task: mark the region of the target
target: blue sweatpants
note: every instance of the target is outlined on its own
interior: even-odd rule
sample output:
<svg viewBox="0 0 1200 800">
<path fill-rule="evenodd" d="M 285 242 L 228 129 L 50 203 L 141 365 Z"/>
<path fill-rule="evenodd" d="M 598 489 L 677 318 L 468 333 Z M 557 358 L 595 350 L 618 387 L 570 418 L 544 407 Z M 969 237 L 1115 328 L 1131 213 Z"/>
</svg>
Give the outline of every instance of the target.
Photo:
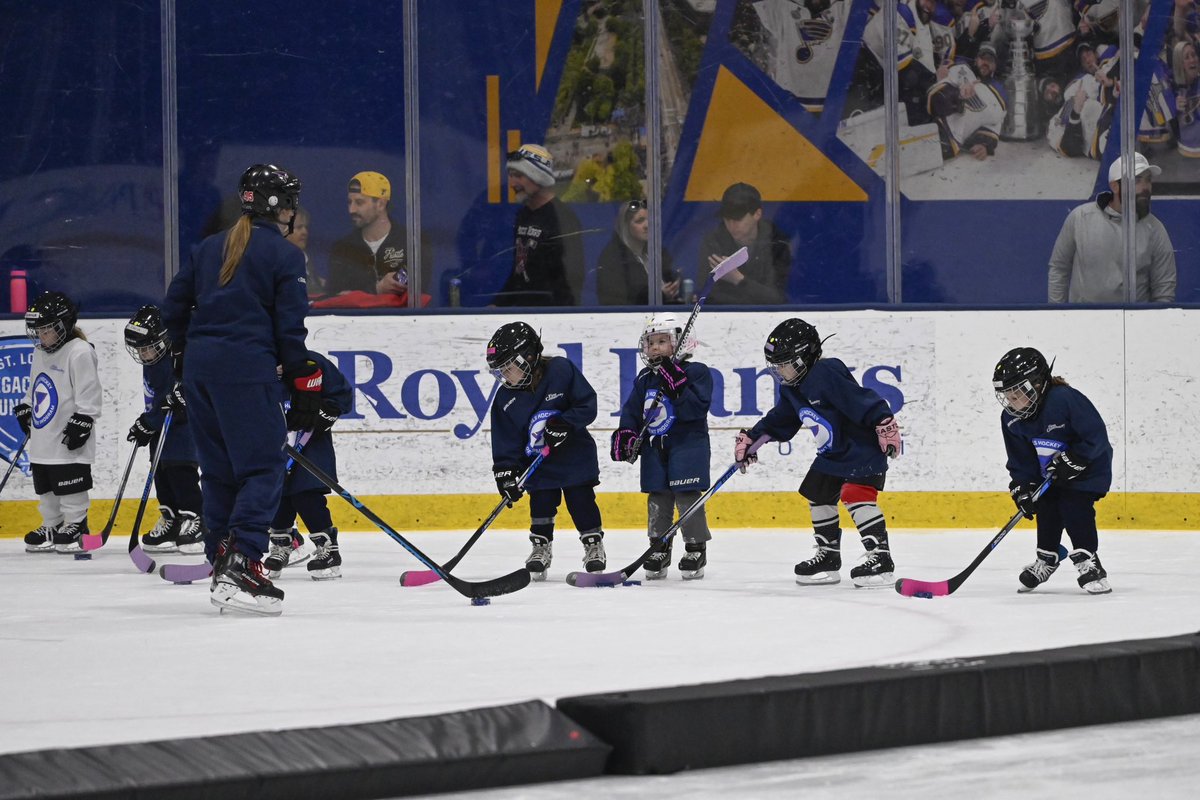
<svg viewBox="0 0 1200 800">
<path fill-rule="evenodd" d="M 279 506 L 285 474 L 285 462 L 280 453 L 287 436 L 279 384 L 227 384 L 191 381 L 184 378 L 189 417 L 201 469 L 203 496 L 203 515 L 207 530 L 205 549 L 209 560 L 214 561 L 218 543 L 232 534 L 235 549 L 252 560 L 261 560 L 269 544 L 268 529 Z"/>
</svg>

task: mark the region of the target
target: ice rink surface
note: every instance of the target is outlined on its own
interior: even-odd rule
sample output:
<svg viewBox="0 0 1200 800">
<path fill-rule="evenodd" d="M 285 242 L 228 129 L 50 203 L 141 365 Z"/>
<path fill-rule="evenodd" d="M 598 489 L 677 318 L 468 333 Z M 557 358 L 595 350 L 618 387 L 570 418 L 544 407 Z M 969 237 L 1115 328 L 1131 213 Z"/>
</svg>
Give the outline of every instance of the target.
<svg viewBox="0 0 1200 800">
<path fill-rule="evenodd" d="M 1200 630 L 1200 585 L 1193 576 L 1200 559 L 1200 535 L 1195 532 L 1102 532 L 1101 554 L 1115 592 L 1095 597 L 1083 594 L 1068 563 L 1036 593 L 1017 595 L 1017 572 L 1033 557 L 1033 531 L 1015 530 L 951 598 L 904 599 L 891 590 L 854 589 L 847 577 L 837 586 L 798 587 L 791 566 L 811 551 L 809 533 L 717 530 L 705 579 L 684 584 L 673 566 L 668 580 L 627 587 L 583 590 L 563 583 L 567 571 L 580 568 L 581 547 L 572 530 L 559 533 L 549 580 L 478 608 L 443 584 L 404 589 L 397 576 L 421 565 L 384 534 L 343 534 L 343 580 L 314 583 L 302 567 L 286 570 L 279 583 L 287 592 L 282 618 L 220 617 L 208 601 L 207 583 L 177 587 L 135 571 L 117 537 L 89 563 L 58 555 L 26 555 L 19 539 L 0 540 L 0 752 L 5 752 L 369 721 L 571 695 L 987 654 L 1183 634 Z M 660 778 L 607 778 L 580 785 L 619 798 L 647 791 L 665 797 L 876 796 L 882 790 L 956 791 L 974 798 L 1046 796 L 1092 786 L 1090 797 L 1118 796 L 1145 787 L 1156 797 L 1190 796 L 1200 776 L 1200 717 L 1181 718 L 709 771 Z M 987 543 L 994 531 L 892 532 L 898 577 L 945 579 L 962 570 Z M 489 531 L 457 571 L 468 580 L 494 577 L 520 566 L 529 548 L 524 532 Z M 625 565 L 645 547 L 644 533 L 617 530 L 606 537 L 610 569 Z M 435 560 L 452 556 L 470 532 L 412 533 L 409 538 Z M 570 783 L 498 791 L 498 797 L 554 797 Z M 842 554 L 852 564 L 862 553 L 855 536 L 846 535 Z"/>
</svg>

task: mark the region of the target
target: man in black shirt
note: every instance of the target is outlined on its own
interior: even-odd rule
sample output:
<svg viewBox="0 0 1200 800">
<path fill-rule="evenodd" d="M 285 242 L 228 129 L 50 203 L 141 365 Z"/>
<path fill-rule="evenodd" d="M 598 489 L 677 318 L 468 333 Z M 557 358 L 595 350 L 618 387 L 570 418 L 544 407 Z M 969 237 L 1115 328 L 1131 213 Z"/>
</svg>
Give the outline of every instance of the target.
<svg viewBox="0 0 1200 800">
<path fill-rule="evenodd" d="M 526 144 L 507 156 L 508 185 L 523 204 L 517 213 L 514 229 L 514 264 L 512 273 L 494 300 L 496 306 L 548 306 L 575 305 L 583 283 L 584 263 L 579 221 L 574 213 L 557 198 L 554 191 L 553 158 L 545 148 L 539 145 Z"/>
<path fill-rule="evenodd" d="M 709 304 L 781 304 L 787 302 L 787 284 L 792 258 L 789 240 L 772 222 L 762 219 L 762 196 L 755 187 L 745 183 L 735 183 L 725 190 L 720 209 L 721 223 L 707 234 L 701 244 L 700 253 L 701 262 L 697 285 L 701 285 L 709 272 L 725 258 L 744 246 L 749 250 L 748 262 L 725 275 L 713 288 L 708 298 Z"/>
<path fill-rule="evenodd" d="M 390 182 L 383 174 L 368 171 L 355 174 L 348 186 L 349 215 L 356 230 L 334 243 L 330 252 L 329 280 L 327 290 L 330 295 L 350 291 L 359 291 L 375 294 L 407 295 L 409 264 L 406 253 L 407 237 L 405 227 L 393 223 L 388 214 L 391 195 Z M 422 288 L 426 293 L 430 287 L 424 284 Z M 422 275 L 431 273 L 427 266 Z"/>
</svg>

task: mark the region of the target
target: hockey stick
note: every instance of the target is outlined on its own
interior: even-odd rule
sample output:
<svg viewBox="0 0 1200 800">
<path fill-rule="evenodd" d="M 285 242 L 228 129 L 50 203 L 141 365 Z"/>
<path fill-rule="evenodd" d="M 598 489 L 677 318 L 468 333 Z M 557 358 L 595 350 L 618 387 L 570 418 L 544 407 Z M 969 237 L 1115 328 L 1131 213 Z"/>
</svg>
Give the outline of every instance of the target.
<svg viewBox="0 0 1200 800">
<path fill-rule="evenodd" d="M 298 452 L 302 452 L 314 434 L 312 430 L 296 431 L 296 438 L 293 445 Z M 294 458 L 289 457 L 285 467 L 285 479 L 291 476 L 295 466 L 295 462 Z"/>
<path fill-rule="evenodd" d="M 160 431 L 158 443 L 155 450 L 128 544 L 129 555 L 134 564 L 141 573 L 150 573 L 155 568 L 155 561 L 148 556 L 141 547 L 139 539 L 139 531 L 150 491 L 157 469 L 161 455 L 171 424 L 174 411 L 168 410 L 166 414 Z"/>
<path fill-rule="evenodd" d="M 89 552 L 97 550 L 106 544 L 116 519 L 131 469 L 140 446 L 135 443 L 118 489 L 110 516 L 103 530 L 98 534 L 87 534 L 82 537 L 81 545 L 83 550 Z"/>
<path fill-rule="evenodd" d="M 679 519 L 665 532 L 653 540 L 650 546 L 633 562 L 622 570 L 604 573 L 593 573 L 574 571 L 566 575 L 566 582 L 572 586 L 583 587 L 610 587 L 619 585 L 625 582 L 641 568 L 647 559 L 680 530 L 684 522 L 700 510 L 715 493 L 738 471 L 742 464 L 736 461 L 713 483 L 711 487 L 680 515 Z M 759 437 L 747 450 L 747 456 L 754 454 L 762 445 L 770 441 L 770 437 L 764 435 Z"/>
<path fill-rule="evenodd" d="M 491 580 L 480 582 L 465 581 L 452 575 L 422 552 L 311 461 L 285 442 L 284 449 L 301 466 L 374 523 L 385 533 L 462 595 L 472 599 L 484 598 L 512 593 L 529 585 L 530 575 L 524 567 L 513 572 Z"/>
<path fill-rule="evenodd" d="M 948 580 L 931 582 L 905 578 L 898 579 L 895 584 L 895 590 L 903 596 L 927 598 L 950 595 L 959 588 L 983 561 L 1019 522 L 1024 514 L 1019 510 L 992 539 L 989 543 L 965 569 Z M 1046 478 L 1035 492 L 1032 500 L 1037 501 L 1050 486 L 1050 479 Z"/>
<path fill-rule="evenodd" d="M 16 466 L 29 441 L 29 436 L 27 433 L 17 450 L 16 450 L 2 480 L 0 480 L 0 490 L 1 492 L 7 483 L 11 474 Z"/>
<path fill-rule="evenodd" d="M 698 296 L 692 311 L 677 341 L 672 359 L 676 358 L 690 336 L 698 315 L 707 298 L 717 281 L 747 262 L 748 258 L 748 248 L 742 247 L 720 262 L 710 273 Z M 632 456 L 634 460 L 644 444 L 646 436 L 653 421 L 656 412 L 661 404 L 662 389 L 660 388 L 653 399 L 650 406 L 644 413 L 644 423 L 632 447 Z"/>
<path fill-rule="evenodd" d="M 465 555 L 505 508 L 512 507 L 512 502 L 503 498 L 487 518 L 476 530 L 454 557 L 443 565 L 444 571 L 451 572 Z M 400 577 L 400 584 L 406 587 L 426 585 L 440 580 L 440 576 L 436 572 L 429 570 L 421 571 L 405 571 Z M 539 454 L 519 478 L 517 484 L 518 488 L 522 488 L 530 477 L 548 454 L 550 449 L 547 445 Z"/>
</svg>

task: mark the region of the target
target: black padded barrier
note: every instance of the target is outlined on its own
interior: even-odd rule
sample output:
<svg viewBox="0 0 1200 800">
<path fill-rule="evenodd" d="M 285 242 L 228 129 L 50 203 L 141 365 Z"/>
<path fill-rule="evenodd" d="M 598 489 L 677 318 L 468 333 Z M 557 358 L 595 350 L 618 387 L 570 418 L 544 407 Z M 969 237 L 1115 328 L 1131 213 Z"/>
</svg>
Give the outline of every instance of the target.
<svg viewBox="0 0 1200 800">
<path fill-rule="evenodd" d="M 1187 714 L 1200 711 L 1200 634 L 1080 646 L 1032 652 L 904 663 L 886 666 L 559 699 L 557 709 L 614 747 L 606 770 L 613 774 L 666 774 L 687 770 Z"/>
<path fill-rule="evenodd" d="M 592 777 L 602 774 L 609 747 L 540 700 L 512 705 L 372 723 L 72 749 L 46 750 L 0 756 L 0 798 L 48 798 L 208 800 L 316 800 L 390 797 Z"/>
</svg>

